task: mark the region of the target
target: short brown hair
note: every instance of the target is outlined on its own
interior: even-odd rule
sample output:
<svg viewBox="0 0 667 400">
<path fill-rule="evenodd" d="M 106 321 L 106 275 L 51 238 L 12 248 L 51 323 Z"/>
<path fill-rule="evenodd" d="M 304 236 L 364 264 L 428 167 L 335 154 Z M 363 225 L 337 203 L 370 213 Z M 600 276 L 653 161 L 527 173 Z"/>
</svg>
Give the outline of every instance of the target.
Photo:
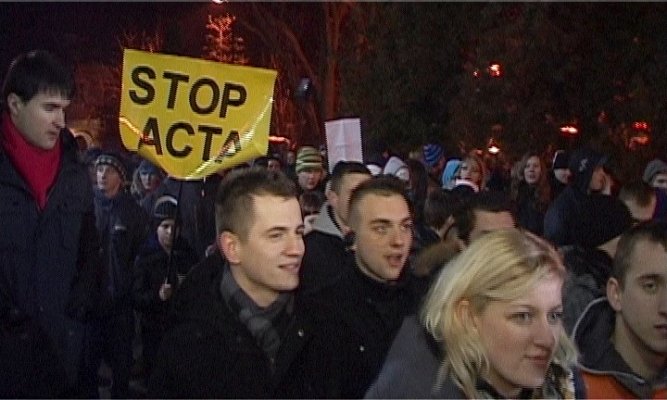
<svg viewBox="0 0 667 400">
<path fill-rule="evenodd" d="M 215 202 L 215 212 L 216 232 L 219 234 L 226 231 L 233 233 L 246 240 L 254 216 L 254 208 L 247 205 L 253 204 L 253 197 L 270 195 L 285 198 L 296 198 L 296 191 L 295 184 L 281 172 L 271 171 L 261 167 L 254 167 L 250 168 L 232 171 L 222 181 L 217 192 Z"/>
<path fill-rule="evenodd" d="M 386 197 L 398 195 L 402 197 L 410 209 L 411 216 L 412 214 L 411 203 L 408 198 L 406 192 L 405 183 L 399 179 L 393 176 L 381 176 L 373 177 L 363 182 L 353 190 L 349 202 L 350 221 L 357 220 L 359 215 L 359 204 L 363 198 L 369 195 L 376 195 Z"/>
<path fill-rule="evenodd" d="M 638 224 L 622 234 L 617 246 L 617 250 L 614 258 L 611 276 L 615 278 L 622 287 L 627 274 L 633 263 L 634 249 L 639 241 L 644 240 L 661 244 L 667 252 L 667 222 L 661 221 L 649 221 L 649 222 Z"/>
</svg>

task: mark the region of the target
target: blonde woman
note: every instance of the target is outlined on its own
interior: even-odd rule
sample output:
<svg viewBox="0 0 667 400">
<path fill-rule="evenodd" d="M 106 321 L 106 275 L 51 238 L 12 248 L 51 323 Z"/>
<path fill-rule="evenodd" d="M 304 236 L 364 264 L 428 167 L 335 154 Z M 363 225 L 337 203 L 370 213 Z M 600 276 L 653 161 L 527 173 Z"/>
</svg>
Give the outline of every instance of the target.
<svg viewBox="0 0 667 400">
<path fill-rule="evenodd" d="M 566 271 L 555 248 L 533 234 L 514 229 L 506 229 L 489 233 L 476 241 L 444 268 L 427 296 L 423 310 L 423 322 L 427 330 L 442 347 L 442 363 L 435 382 L 435 394 L 444 398 L 573 398 L 575 394 L 575 380 L 572 368 L 576 361 L 576 350 L 562 327 L 561 288 L 566 275 Z"/>
<path fill-rule="evenodd" d="M 486 184 L 488 178 L 485 164 L 480 158 L 474 155 L 470 154 L 463 159 L 459 168 L 459 175 L 460 179 L 472 183 L 478 190 L 474 191 L 480 191 L 485 190 Z"/>
<path fill-rule="evenodd" d="M 406 318 L 392 345 L 378 378 L 365 394 L 368 398 L 586 398 L 581 375 L 573 369 L 576 353 L 571 342 L 565 335 L 561 320 L 561 292 L 565 271 L 558 254 L 547 242 L 530 233 L 512 227 L 488 233 L 473 241 L 470 246 L 445 266 L 429 291 L 419 319 L 414 316 Z"/>
</svg>

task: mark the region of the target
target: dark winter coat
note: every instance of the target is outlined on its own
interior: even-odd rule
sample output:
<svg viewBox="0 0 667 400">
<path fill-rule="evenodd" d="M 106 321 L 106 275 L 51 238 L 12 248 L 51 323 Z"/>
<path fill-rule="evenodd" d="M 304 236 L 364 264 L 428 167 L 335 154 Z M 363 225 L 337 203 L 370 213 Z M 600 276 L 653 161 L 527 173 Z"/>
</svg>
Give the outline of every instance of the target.
<svg viewBox="0 0 667 400">
<path fill-rule="evenodd" d="M 559 247 L 576 243 L 576 233 L 583 230 L 579 225 L 582 221 L 582 215 L 585 213 L 588 206 L 588 195 L 569 184 L 553 202 L 548 209 L 544 218 L 544 227 L 543 236 L 555 245 Z"/>
<path fill-rule="evenodd" d="M 365 398 L 377 399 L 392 398 L 433 398 L 437 396 L 436 383 L 438 371 L 440 367 L 441 353 L 440 346 L 418 321 L 416 315 L 411 315 L 405 318 L 393 342 L 376 380 L 366 393 Z"/>
<path fill-rule="evenodd" d="M 606 298 L 599 298 L 590 303 L 585 309 L 575 326 L 572 335 L 580 353 L 579 363 L 590 398 L 664 398 L 667 393 L 667 369 L 663 370 L 661 374 L 651 383 L 634 373 L 615 349 L 611 339 L 614 328 L 616 314 L 609 304 Z"/>
<path fill-rule="evenodd" d="M 335 283 L 304 301 L 312 307 L 312 313 L 317 319 L 314 350 L 309 356 L 318 360 L 320 367 L 312 378 L 316 397 L 335 398 L 361 398 L 372 383 L 380 370 L 390 346 L 405 316 L 415 311 L 419 296 L 416 292 L 412 276 L 407 271 L 397 284 L 390 285 L 376 281 L 365 275 L 355 266 L 350 266 L 348 272 Z"/>
<path fill-rule="evenodd" d="M 108 199 L 96 190 L 95 195 L 95 204 L 96 224 L 102 247 L 102 256 L 105 263 L 106 270 L 103 276 L 103 303 L 99 316 L 115 315 L 131 311 L 132 307 L 132 291 L 134 276 L 134 263 L 142 245 L 146 240 L 148 233 L 148 219 L 146 214 L 136 203 L 128 192 L 119 192 L 113 199 Z"/>
<path fill-rule="evenodd" d="M 224 266 L 222 257 L 216 252 L 191 270 L 174 298 L 175 315 L 174 326 L 164 337 L 154 370 L 149 380 L 149 398 L 307 398 L 311 395 L 305 388 L 302 357 L 311 336 L 311 325 L 302 313 L 295 309 L 276 358 L 271 360 L 258 345 L 248 329 L 229 308 L 222 297 L 220 289 Z"/>
<path fill-rule="evenodd" d="M 567 334 L 571 333 L 575 323 L 591 301 L 606 294 L 606 284 L 611 274 L 613 261 L 607 253 L 598 249 L 589 249 L 579 246 L 567 246 L 561 249 L 568 273 L 568 277 L 563 286 L 563 324 Z"/>
<path fill-rule="evenodd" d="M 0 235 L 0 285 L 4 294 L 0 295 L 0 397 L 55 397 L 64 388 L 73 386 L 78 379 L 86 329 L 85 321 L 89 318 L 99 298 L 96 282 L 96 275 L 99 264 L 99 245 L 93 208 L 93 193 L 86 166 L 78 158 L 76 143 L 68 130 L 61 134 L 63 152 L 60 169 L 53 186 L 50 190 L 46 207 L 40 212 L 25 182 L 15 169 L 7 155 L 0 148 L 0 221 L 3 231 Z"/>
<path fill-rule="evenodd" d="M 134 273 L 133 292 L 133 301 L 135 308 L 142 313 L 142 327 L 157 331 L 164 331 L 167 326 L 167 321 L 171 299 L 167 301 L 162 301 L 159 296 L 159 289 L 165 282 L 168 272 L 169 256 L 157 241 L 157 234 L 152 234 L 136 260 Z M 179 271 L 189 271 L 191 267 L 197 263 L 197 257 L 185 240 L 177 240 L 172 253 L 172 260 L 168 278 L 168 282 L 171 286 L 174 293 L 179 285 L 177 276 Z"/>
<path fill-rule="evenodd" d="M 322 207 L 313 224 L 313 230 L 304 237 L 305 251 L 301 265 L 299 291 L 305 294 L 314 293 L 337 281 L 350 264 L 344 260 L 352 258 L 352 253 L 348 250 L 342 234 L 333 216 L 333 209 L 325 203 Z"/>
<path fill-rule="evenodd" d="M 540 204 L 540 203 L 535 194 L 536 188 L 522 181 L 518 189 L 517 197 L 515 201 L 515 214 L 518 225 L 537 235 L 541 236 L 543 234 L 544 226 L 544 221 L 547 205 Z"/>
</svg>

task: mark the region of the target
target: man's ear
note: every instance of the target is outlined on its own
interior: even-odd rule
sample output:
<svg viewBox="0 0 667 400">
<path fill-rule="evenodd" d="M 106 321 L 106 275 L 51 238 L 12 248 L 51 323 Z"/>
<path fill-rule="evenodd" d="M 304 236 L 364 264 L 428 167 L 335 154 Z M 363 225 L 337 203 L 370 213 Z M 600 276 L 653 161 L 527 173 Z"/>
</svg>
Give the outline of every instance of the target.
<svg viewBox="0 0 667 400">
<path fill-rule="evenodd" d="M 19 96 L 14 93 L 10 93 L 7 97 L 7 105 L 9 109 L 10 114 L 15 115 L 20 109 L 23 104 L 23 102 Z"/>
<path fill-rule="evenodd" d="M 345 248 L 350 248 L 348 249 L 356 250 L 355 245 L 355 238 L 356 240 L 355 232 L 351 230 L 348 231 L 348 232 L 344 234 L 344 238 L 343 239 Z"/>
<path fill-rule="evenodd" d="M 622 308 L 621 304 L 622 294 L 622 289 L 620 284 L 616 278 L 612 277 L 607 281 L 606 292 L 607 298 L 610 305 L 616 312 L 620 312 Z"/>
<path fill-rule="evenodd" d="M 226 259 L 230 264 L 239 264 L 241 260 L 240 259 L 240 244 L 238 236 L 230 232 L 226 231 L 221 233 L 218 237 L 218 246 L 222 252 Z"/>
</svg>

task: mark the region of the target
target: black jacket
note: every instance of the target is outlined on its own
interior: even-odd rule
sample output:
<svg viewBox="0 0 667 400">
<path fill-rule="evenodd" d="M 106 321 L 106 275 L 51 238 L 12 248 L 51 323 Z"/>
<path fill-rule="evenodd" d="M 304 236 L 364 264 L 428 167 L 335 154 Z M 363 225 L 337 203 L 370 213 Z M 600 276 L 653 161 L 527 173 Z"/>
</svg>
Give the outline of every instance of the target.
<svg viewBox="0 0 667 400">
<path fill-rule="evenodd" d="M 414 312 L 419 296 L 416 291 L 412 276 L 406 269 L 404 275 L 396 284 L 390 285 L 375 281 L 365 275 L 355 266 L 349 266 L 347 272 L 337 282 L 304 301 L 312 307 L 312 313 L 317 319 L 313 350 L 309 356 L 317 360 L 320 366 L 312 377 L 315 397 L 334 398 L 361 398 L 378 374 L 391 344 L 405 316 Z"/>
<path fill-rule="evenodd" d="M 325 203 L 321 209 L 313 224 L 313 230 L 304 237 L 305 251 L 301 265 L 299 291 L 305 294 L 314 293 L 330 285 L 338 280 L 349 264 L 345 261 L 351 258 L 351 252 L 347 250 L 346 244 L 340 229 L 333 218 L 333 209 Z"/>
<path fill-rule="evenodd" d="M 565 246 L 561 250 L 568 273 L 568 277 L 563 286 L 563 324 L 567 334 L 571 333 L 575 323 L 591 301 L 606 294 L 606 284 L 611 274 L 613 261 L 607 253 L 598 249 L 590 249 L 579 246 Z"/>
<path fill-rule="evenodd" d="M 40 212 L 25 182 L 16 170 L 7 155 L 0 149 L 0 220 L 3 232 L 0 236 L 0 327 L 0 397 L 56 397 L 61 389 L 75 385 L 78 379 L 87 326 L 85 322 L 95 308 L 99 295 L 96 278 L 99 261 L 99 242 L 95 226 L 92 188 L 86 166 L 79 160 L 76 144 L 71 134 L 66 130 L 61 133 L 62 148 L 61 165 L 54 184 L 50 190 L 46 207 Z"/>
<path fill-rule="evenodd" d="M 169 256 L 159 244 L 156 235 L 152 234 L 136 260 L 134 273 L 133 292 L 133 301 L 135 308 L 142 313 L 142 326 L 152 330 L 162 331 L 166 330 L 169 311 L 169 306 L 173 297 L 163 302 L 159 296 L 159 290 L 167 278 L 175 293 L 178 287 L 177 273 L 181 271 L 188 271 L 198 261 L 194 252 L 184 240 L 178 239 L 172 253 L 172 262 L 168 278 Z"/>
<path fill-rule="evenodd" d="M 175 316 L 174 324 L 163 340 L 153 372 L 149 380 L 149 398 L 302 398 L 313 397 L 304 389 L 306 373 L 301 371 L 305 364 L 300 360 L 309 341 L 311 328 L 307 319 L 295 309 L 276 359 L 271 359 L 262 351 L 249 331 L 225 303 L 220 291 L 224 262 L 219 253 L 214 253 L 191 270 L 174 298 Z"/>
</svg>

